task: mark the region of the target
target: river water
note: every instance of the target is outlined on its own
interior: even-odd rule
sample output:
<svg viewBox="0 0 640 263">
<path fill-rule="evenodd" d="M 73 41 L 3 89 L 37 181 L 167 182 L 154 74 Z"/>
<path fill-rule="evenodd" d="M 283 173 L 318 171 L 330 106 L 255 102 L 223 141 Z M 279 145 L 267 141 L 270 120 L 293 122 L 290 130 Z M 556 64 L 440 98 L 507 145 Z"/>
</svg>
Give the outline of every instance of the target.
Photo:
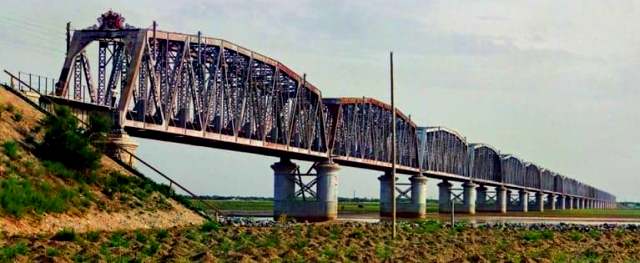
<svg viewBox="0 0 640 263">
<path fill-rule="evenodd" d="M 455 221 L 463 220 L 473 224 L 494 224 L 498 223 L 511 224 L 569 224 L 592 225 L 613 224 L 611 225 L 625 224 L 640 225 L 640 218 L 588 217 L 566 217 L 520 216 L 486 215 L 481 214 L 472 216 L 460 214 L 455 214 Z M 338 217 L 338 221 L 346 222 L 350 221 L 374 223 L 389 219 L 381 219 L 377 213 L 341 213 Z M 257 221 L 268 221 L 272 220 L 271 211 L 228 211 L 228 215 L 232 217 L 237 217 L 250 218 Z M 444 214 L 428 213 L 426 219 L 437 219 L 443 222 L 450 222 L 450 215 Z M 398 219 L 401 220 L 408 220 L 406 219 Z"/>
</svg>

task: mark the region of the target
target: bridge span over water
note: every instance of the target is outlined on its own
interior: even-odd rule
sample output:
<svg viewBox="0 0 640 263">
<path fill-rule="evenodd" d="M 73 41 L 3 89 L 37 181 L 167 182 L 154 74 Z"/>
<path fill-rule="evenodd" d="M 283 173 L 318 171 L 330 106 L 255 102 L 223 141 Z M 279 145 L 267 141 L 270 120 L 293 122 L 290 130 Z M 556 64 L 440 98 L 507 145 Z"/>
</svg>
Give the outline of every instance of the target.
<svg viewBox="0 0 640 263">
<path fill-rule="evenodd" d="M 155 25 L 148 28 L 135 28 L 124 24 L 124 20 L 116 13 L 108 12 L 101 16 L 99 24 L 73 32 L 55 91 L 44 95 L 57 103 L 68 105 L 77 110 L 109 112 L 118 128 L 133 136 L 280 157 L 281 161 L 271 166 L 275 174 L 274 185 L 275 215 L 285 214 L 315 220 L 333 219 L 337 214 L 337 178 L 340 165 L 377 170 L 385 173 L 380 177 L 381 214 L 388 214 L 391 190 L 385 182 L 390 181 L 391 155 L 391 105 L 372 98 L 323 98 L 321 91 L 299 74 L 277 60 L 225 40 L 196 34 L 185 34 L 158 30 Z M 400 215 L 420 217 L 425 213 L 425 177 L 439 178 L 440 211 L 448 211 L 451 198 L 459 204 L 455 209 L 462 212 L 491 211 L 503 212 L 552 209 L 605 208 L 614 206 L 615 196 L 512 154 L 506 154 L 487 144 L 471 143 L 456 131 L 443 127 L 420 127 L 404 113 L 397 109 L 397 172 L 411 176 L 407 189 L 398 188 L 398 210 Z M 291 160 L 314 161 L 313 169 L 303 173 Z M 457 194 L 450 181 L 463 182 L 462 194 Z M 304 175 L 312 177 L 310 183 L 301 179 Z"/>
</svg>

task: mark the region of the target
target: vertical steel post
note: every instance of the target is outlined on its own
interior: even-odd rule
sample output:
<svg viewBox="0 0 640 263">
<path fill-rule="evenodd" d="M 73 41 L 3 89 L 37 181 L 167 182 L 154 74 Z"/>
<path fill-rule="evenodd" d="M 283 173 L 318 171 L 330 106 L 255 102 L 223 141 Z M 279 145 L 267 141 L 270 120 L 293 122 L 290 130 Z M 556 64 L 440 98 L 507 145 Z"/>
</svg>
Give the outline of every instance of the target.
<svg viewBox="0 0 640 263">
<path fill-rule="evenodd" d="M 66 27 L 66 54 L 67 56 L 70 48 L 70 37 L 71 39 L 70 30 L 70 22 L 67 22 Z"/>
<path fill-rule="evenodd" d="M 392 142 L 391 153 L 391 159 L 392 168 L 390 184 L 391 184 L 391 196 L 390 194 L 391 202 L 391 206 L 393 234 L 393 238 L 395 239 L 397 235 L 396 226 L 396 202 L 395 193 L 396 185 L 395 183 L 396 173 L 396 112 L 394 98 L 394 87 L 393 64 L 393 52 L 390 52 L 390 85 L 392 116 L 392 137 L 391 144 Z"/>
<path fill-rule="evenodd" d="M 455 223 L 455 197 L 454 197 L 450 199 L 451 209 L 451 214 L 450 216 L 451 224 L 452 229 Z"/>
</svg>

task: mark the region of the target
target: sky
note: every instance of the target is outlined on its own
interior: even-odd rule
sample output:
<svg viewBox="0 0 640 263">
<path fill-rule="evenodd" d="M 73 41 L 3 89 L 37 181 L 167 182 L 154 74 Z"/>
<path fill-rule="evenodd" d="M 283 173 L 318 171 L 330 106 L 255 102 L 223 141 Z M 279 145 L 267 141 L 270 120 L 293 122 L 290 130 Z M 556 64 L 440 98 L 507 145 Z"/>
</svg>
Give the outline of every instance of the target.
<svg viewBox="0 0 640 263">
<path fill-rule="evenodd" d="M 122 14 L 129 25 L 148 28 L 155 19 L 161 30 L 202 34 L 225 39 L 277 59 L 299 73 L 307 73 L 307 79 L 322 91 L 323 97 L 366 96 L 388 101 L 388 52 L 394 51 L 396 94 L 396 105 L 420 126 L 446 126 L 462 133 L 469 142 L 482 142 L 531 162 L 615 194 L 619 200 L 640 200 L 639 158 L 640 154 L 640 92 L 638 87 L 640 60 L 640 1 L 453 1 L 167 1 L 67 1 L 5 0 L 0 15 L 0 67 L 13 71 L 26 71 L 57 78 L 64 59 L 66 22 L 79 29 L 93 25 L 100 14 L 111 9 Z M 139 155 L 198 194 L 273 196 L 273 175 L 270 166 L 277 158 L 140 139 Z M 339 196 L 378 197 L 379 191 L 378 172 L 343 167 L 339 176 Z M 428 197 L 437 197 L 436 179 L 428 181 Z M 308 163 L 298 162 L 304 168 Z"/>
</svg>

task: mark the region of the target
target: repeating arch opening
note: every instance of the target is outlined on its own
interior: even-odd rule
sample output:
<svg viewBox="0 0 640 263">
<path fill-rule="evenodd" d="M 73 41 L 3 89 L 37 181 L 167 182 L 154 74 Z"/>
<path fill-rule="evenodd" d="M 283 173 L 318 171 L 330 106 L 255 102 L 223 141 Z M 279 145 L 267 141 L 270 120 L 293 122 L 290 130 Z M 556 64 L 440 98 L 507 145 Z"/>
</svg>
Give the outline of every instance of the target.
<svg viewBox="0 0 640 263">
<path fill-rule="evenodd" d="M 418 137 L 421 160 L 421 168 L 425 170 L 468 176 L 468 173 L 466 168 L 467 146 L 465 138 L 455 131 L 442 127 L 419 127 Z"/>
</svg>

